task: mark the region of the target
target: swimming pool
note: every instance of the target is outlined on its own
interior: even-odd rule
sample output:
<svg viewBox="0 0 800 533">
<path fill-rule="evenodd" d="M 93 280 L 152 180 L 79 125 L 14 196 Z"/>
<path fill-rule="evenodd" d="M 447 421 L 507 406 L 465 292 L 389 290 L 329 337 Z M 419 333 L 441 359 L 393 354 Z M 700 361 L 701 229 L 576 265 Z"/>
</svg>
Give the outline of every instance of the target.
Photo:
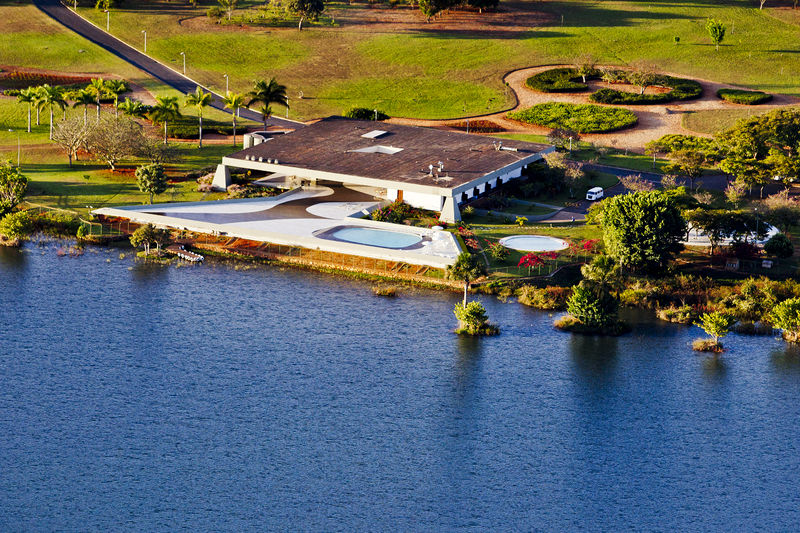
<svg viewBox="0 0 800 533">
<path fill-rule="evenodd" d="M 422 241 L 422 237 L 413 234 L 362 227 L 346 227 L 336 230 L 329 235 L 336 239 L 348 242 L 372 246 L 395 249 L 399 249 L 414 245 Z"/>
<path fill-rule="evenodd" d="M 505 247 L 520 251 L 534 252 L 555 251 L 566 249 L 570 246 L 566 241 L 557 238 L 539 235 L 515 235 L 500 239 L 499 243 Z"/>
</svg>

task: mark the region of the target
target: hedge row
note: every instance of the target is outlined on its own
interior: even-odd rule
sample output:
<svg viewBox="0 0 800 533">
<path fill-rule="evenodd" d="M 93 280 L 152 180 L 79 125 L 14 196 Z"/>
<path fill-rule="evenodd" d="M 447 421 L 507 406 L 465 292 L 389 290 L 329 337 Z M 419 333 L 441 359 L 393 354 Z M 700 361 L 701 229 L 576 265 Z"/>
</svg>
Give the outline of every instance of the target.
<svg viewBox="0 0 800 533">
<path fill-rule="evenodd" d="M 379 110 L 360 107 L 354 107 L 344 112 L 343 116 L 346 118 L 362 120 L 376 120 L 381 121 L 389 119 L 389 115 Z"/>
<path fill-rule="evenodd" d="M 168 133 L 170 137 L 180 139 L 196 139 L 199 135 L 199 127 L 197 119 L 193 117 L 183 117 L 176 122 L 168 122 Z M 223 135 L 231 135 L 233 132 L 232 124 L 208 119 L 203 119 L 203 134 L 216 133 Z M 240 126 L 237 131 L 242 132 L 243 130 Z M 163 131 L 163 123 L 162 125 L 162 133 Z"/>
<path fill-rule="evenodd" d="M 605 107 L 588 104 L 575 104 L 551 102 L 536 105 L 525 110 L 507 113 L 509 119 L 551 128 L 565 128 L 582 133 L 599 133 L 615 131 L 636 125 L 638 118 L 634 113 L 626 109 Z"/>
<path fill-rule="evenodd" d="M 772 95 L 761 91 L 751 91 L 735 89 L 724 89 L 724 88 L 717 91 L 717 97 L 733 103 L 747 105 L 756 105 L 770 101 L 772 99 Z"/>
<path fill-rule="evenodd" d="M 669 76 L 659 76 L 658 80 L 651 85 L 669 88 L 669 92 L 657 94 L 641 94 L 605 88 L 590 95 L 590 100 L 600 103 L 609 104 L 638 105 L 659 104 L 679 100 L 687 100 L 697 98 L 702 95 L 702 86 L 697 81 Z M 613 79 L 623 82 L 631 83 L 626 71 L 614 71 L 612 75 Z"/>
<path fill-rule="evenodd" d="M 588 86 L 580 81 L 581 77 L 576 68 L 557 68 L 541 72 L 526 79 L 526 86 L 531 89 L 542 92 L 579 92 L 587 90 Z M 597 77 L 599 71 L 592 73 L 591 77 Z"/>
</svg>

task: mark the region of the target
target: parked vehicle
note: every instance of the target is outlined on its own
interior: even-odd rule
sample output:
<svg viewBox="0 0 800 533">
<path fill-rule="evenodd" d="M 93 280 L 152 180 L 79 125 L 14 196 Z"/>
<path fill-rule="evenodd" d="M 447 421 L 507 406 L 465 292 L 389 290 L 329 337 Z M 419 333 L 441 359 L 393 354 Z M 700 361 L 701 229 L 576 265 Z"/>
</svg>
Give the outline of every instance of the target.
<svg viewBox="0 0 800 533">
<path fill-rule="evenodd" d="M 586 196 L 586 200 L 591 201 L 595 201 L 600 199 L 604 197 L 604 191 L 602 187 L 593 187 L 588 190 Z"/>
</svg>

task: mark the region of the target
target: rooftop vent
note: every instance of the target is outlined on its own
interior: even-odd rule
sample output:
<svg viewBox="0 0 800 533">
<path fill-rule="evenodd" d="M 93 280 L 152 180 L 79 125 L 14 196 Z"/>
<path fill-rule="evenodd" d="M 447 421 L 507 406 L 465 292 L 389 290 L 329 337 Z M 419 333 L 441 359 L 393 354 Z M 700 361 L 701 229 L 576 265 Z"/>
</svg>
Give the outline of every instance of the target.
<svg viewBox="0 0 800 533">
<path fill-rule="evenodd" d="M 388 133 L 387 131 L 381 130 L 373 130 L 369 132 L 362 135 L 361 136 L 362 138 L 375 139 L 376 139 Z"/>
<path fill-rule="evenodd" d="M 351 150 L 351 152 L 366 153 L 379 153 L 383 154 L 392 155 L 397 153 L 403 150 L 402 148 L 393 147 L 391 146 L 375 145 L 359 149 Z"/>
</svg>

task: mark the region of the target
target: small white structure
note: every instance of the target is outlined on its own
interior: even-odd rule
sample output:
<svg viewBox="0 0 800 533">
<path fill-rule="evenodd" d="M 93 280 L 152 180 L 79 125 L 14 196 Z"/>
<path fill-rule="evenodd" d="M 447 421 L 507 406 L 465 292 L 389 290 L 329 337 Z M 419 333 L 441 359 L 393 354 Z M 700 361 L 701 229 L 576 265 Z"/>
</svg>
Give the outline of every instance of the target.
<svg viewBox="0 0 800 533">
<path fill-rule="evenodd" d="M 600 199 L 604 197 L 604 191 L 602 187 L 593 187 L 588 190 L 586 196 L 586 200 L 591 201 L 595 201 Z"/>
</svg>

